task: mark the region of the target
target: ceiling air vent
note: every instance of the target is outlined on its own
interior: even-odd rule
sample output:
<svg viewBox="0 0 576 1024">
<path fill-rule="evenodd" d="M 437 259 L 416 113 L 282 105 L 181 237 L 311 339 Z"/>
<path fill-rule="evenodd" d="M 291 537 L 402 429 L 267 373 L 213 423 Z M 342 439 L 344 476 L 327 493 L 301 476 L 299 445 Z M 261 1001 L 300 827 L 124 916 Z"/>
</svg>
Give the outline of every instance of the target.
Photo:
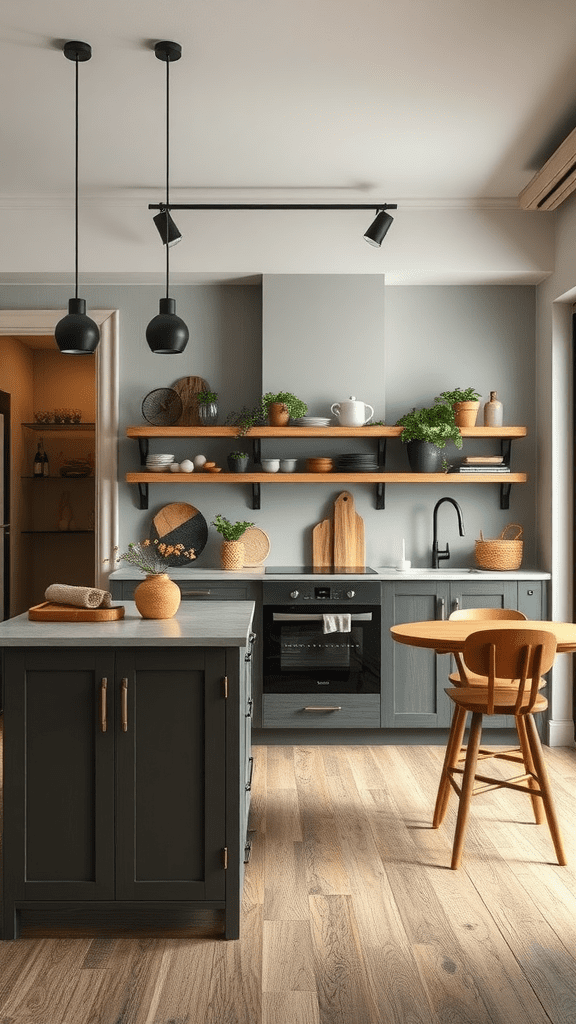
<svg viewBox="0 0 576 1024">
<path fill-rule="evenodd" d="M 519 204 L 522 209 L 531 210 L 554 210 L 576 190 L 576 129 L 574 129 L 566 139 L 548 160 L 544 166 L 532 179 L 519 195 Z"/>
</svg>

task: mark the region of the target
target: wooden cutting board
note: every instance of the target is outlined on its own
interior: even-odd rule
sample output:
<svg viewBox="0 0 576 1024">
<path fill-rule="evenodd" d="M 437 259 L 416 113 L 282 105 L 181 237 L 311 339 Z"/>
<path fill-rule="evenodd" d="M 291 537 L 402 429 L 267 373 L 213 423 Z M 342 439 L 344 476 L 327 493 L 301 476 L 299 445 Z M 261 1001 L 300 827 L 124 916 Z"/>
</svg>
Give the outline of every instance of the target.
<svg viewBox="0 0 576 1024">
<path fill-rule="evenodd" d="M 312 565 L 315 567 L 324 567 L 332 565 L 333 555 L 333 522 L 329 519 L 325 519 L 313 528 L 312 537 Z"/>
<path fill-rule="evenodd" d="M 207 382 L 202 378 L 198 376 L 190 376 L 179 379 L 172 386 L 173 390 L 177 392 L 181 399 L 183 407 L 182 413 L 178 421 L 178 426 L 195 426 L 200 425 L 197 409 L 197 394 L 201 391 L 208 390 L 209 386 Z"/>
<path fill-rule="evenodd" d="M 28 619 L 36 621 L 99 622 L 116 620 L 124 618 L 125 608 L 121 605 L 108 608 L 101 608 L 93 609 L 59 604 L 48 602 L 44 602 L 39 605 L 31 607 L 28 612 Z"/>
<path fill-rule="evenodd" d="M 334 544 L 333 565 L 345 567 L 365 567 L 365 546 L 364 523 L 362 518 L 355 510 L 353 494 L 344 490 L 336 500 L 334 507 Z"/>
</svg>

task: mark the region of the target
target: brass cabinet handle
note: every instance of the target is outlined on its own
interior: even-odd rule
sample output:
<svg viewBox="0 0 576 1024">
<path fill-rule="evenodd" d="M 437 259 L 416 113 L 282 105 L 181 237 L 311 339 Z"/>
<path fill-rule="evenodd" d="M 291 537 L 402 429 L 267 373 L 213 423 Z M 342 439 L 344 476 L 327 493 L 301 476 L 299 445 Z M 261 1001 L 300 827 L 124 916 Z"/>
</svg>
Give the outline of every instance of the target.
<svg viewBox="0 0 576 1024">
<path fill-rule="evenodd" d="M 121 728 L 123 732 L 127 732 L 128 728 L 128 680 L 125 676 L 121 681 Z"/>
<path fill-rule="evenodd" d="M 302 709 L 306 712 L 318 712 L 337 711 L 342 710 L 342 706 L 307 706 Z"/>
<path fill-rule="evenodd" d="M 107 731 L 107 678 L 103 677 L 101 680 L 100 697 L 100 728 L 103 733 Z"/>
</svg>

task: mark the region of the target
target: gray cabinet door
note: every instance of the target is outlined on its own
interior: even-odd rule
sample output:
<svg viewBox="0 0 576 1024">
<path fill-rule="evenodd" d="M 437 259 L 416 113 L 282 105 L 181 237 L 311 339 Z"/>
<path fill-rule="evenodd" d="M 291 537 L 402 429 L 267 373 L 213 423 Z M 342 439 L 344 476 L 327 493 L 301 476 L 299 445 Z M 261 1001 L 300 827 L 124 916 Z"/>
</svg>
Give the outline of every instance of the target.
<svg viewBox="0 0 576 1024">
<path fill-rule="evenodd" d="M 5 861 L 5 904 L 8 917 L 14 913 L 12 900 L 87 900 L 110 899 L 114 896 L 114 707 L 113 695 L 114 663 L 112 652 L 85 648 L 6 649 L 4 653 L 5 728 L 4 821 Z M 108 680 L 104 691 L 102 680 Z"/>
<path fill-rule="evenodd" d="M 119 691 L 118 726 L 116 736 L 117 778 L 116 786 L 117 834 L 116 898 L 128 900 L 219 900 L 225 897 L 224 848 L 226 844 L 225 800 L 226 792 L 226 745 L 224 679 L 226 672 L 224 651 L 183 648 L 168 651 L 160 649 L 122 649 L 117 652 L 117 676 Z"/>
<path fill-rule="evenodd" d="M 405 645 L 393 641 L 389 627 L 402 622 L 427 621 L 447 617 L 449 594 L 448 584 L 440 584 L 433 581 L 412 581 L 404 583 L 383 584 L 382 661 L 382 726 L 398 728 L 436 728 L 448 726 L 450 721 L 450 703 L 444 691 L 449 673 L 450 659 L 445 655 L 438 655 L 432 650 Z"/>
</svg>

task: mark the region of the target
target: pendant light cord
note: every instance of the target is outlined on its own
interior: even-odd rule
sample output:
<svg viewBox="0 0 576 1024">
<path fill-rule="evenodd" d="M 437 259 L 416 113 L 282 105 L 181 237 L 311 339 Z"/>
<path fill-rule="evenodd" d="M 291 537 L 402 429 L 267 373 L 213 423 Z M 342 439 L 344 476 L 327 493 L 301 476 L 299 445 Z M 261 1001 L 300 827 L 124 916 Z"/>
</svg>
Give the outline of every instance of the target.
<svg viewBox="0 0 576 1024">
<path fill-rule="evenodd" d="M 169 111 L 170 107 L 169 102 L 169 72 L 170 62 L 168 59 L 166 62 L 166 246 L 166 298 L 169 298 L 169 254 L 170 250 L 169 239 L 169 143 Z"/>
<path fill-rule="evenodd" d="M 78 225 L 78 188 L 79 174 L 78 170 L 79 160 L 79 63 L 78 56 L 76 56 L 75 63 L 75 298 L 78 299 L 78 270 L 79 266 L 78 255 L 79 236 Z"/>
</svg>

